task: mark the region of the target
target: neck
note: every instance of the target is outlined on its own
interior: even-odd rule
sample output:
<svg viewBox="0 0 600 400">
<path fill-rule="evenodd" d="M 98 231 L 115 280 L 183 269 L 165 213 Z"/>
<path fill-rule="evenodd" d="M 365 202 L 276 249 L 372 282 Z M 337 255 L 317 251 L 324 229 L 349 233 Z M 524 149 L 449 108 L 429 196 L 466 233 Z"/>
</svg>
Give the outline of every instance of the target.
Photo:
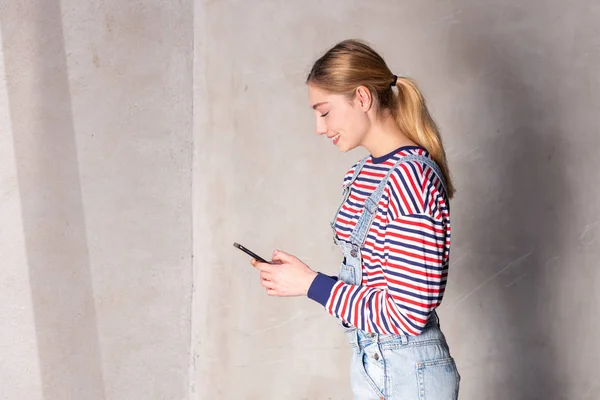
<svg viewBox="0 0 600 400">
<path fill-rule="evenodd" d="M 379 120 L 374 121 L 361 144 L 365 148 L 366 148 L 373 157 L 380 157 L 389 153 L 403 146 L 411 146 L 418 145 L 408 138 L 400 129 L 393 117 L 389 114 Z"/>
</svg>

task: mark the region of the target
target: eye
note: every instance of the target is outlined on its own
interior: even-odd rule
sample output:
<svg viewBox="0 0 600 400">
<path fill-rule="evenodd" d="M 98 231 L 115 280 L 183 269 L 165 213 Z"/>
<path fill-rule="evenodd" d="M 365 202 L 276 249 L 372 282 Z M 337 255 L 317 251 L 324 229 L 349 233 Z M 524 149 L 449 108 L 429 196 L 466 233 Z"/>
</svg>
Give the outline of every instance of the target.
<svg viewBox="0 0 600 400">
<path fill-rule="evenodd" d="M 327 112 L 323 114 L 322 113 L 321 117 L 325 117 L 330 113 L 328 112 Z"/>
</svg>

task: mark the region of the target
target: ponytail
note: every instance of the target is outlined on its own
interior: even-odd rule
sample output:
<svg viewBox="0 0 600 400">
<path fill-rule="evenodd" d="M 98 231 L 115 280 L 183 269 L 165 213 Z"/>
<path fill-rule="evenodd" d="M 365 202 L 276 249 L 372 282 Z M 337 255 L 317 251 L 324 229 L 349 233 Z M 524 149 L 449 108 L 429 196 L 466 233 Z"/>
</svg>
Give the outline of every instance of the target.
<svg viewBox="0 0 600 400">
<path fill-rule="evenodd" d="M 433 160 L 437 163 L 441 170 L 446 184 L 448 198 L 451 199 L 455 193 L 455 189 L 450 176 L 446 157 L 441 138 L 439 134 L 438 128 L 430 115 L 423 97 L 414 81 L 408 78 L 402 77 L 398 77 L 396 81 L 396 86 L 398 90 L 396 109 L 393 113 L 402 132 L 406 134 L 408 138 L 427 150 Z"/>
</svg>

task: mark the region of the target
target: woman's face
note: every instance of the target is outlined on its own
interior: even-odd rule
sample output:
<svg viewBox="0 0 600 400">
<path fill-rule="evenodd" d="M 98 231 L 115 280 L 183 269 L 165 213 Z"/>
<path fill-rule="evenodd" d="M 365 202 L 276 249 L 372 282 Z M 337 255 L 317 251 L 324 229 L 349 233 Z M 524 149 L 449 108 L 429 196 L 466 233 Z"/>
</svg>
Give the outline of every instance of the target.
<svg viewBox="0 0 600 400">
<path fill-rule="evenodd" d="M 314 110 L 316 118 L 316 133 L 319 135 L 326 135 L 340 151 L 346 152 L 355 148 L 361 145 L 370 126 L 369 118 L 361 101 L 356 94 L 351 101 L 344 95 L 333 94 L 325 91 L 311 84 L 308 84 L 310 105 Z"/>
</svg>

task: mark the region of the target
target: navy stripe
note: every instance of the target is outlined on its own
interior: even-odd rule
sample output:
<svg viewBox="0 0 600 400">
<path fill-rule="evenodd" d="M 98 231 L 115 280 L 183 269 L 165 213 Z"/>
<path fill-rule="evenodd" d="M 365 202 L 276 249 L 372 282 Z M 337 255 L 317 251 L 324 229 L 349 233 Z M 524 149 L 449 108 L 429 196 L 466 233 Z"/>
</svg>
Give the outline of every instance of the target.
<svg viewBox="0 0 600 400">
<path fill-rule="evenodd" d="M 388 260 L 392 260 L 396 262 L 398 264 L 406 264 L 411 265 L 418 268 L 435 271 L 437 273 L 439 273 L 441 268 L 439 267 L 428 266 L 424 264 L 412 261 L 409 260 L 399 256 L 394 256 L 390 254 L 389 256 L 388 254 Z M 389 274 L 392 271 L 388 271 Z M 391 263 L 394 264 L 396 263 Z"/>
<path fill-rule="evenodd" d="M 382 321 L 385 328 L 385 331 L 388 332 L 392 333 L 393 332 L 390 328 L 387 322 L 387 319 L 384 313 L 384 306 L 386 309 L 388 305 L 385 298 L 385 293 L 382 293 L 381 296 L 383 300 L 381 303 L 380 308 L 380 315 L 381 321 Z"/>
<path fill-rule="evenodd" d="M 357 318 L 357 322 L 358 322 L 357 326 L 365 327 L 365 313 L 363 312 L 359 312 L 359 316 Z M 364 310 L 365 306 L 366 306 L 365 299 L 366 301 L 366 296 L 364 296 L 361 300 L 359 304 L 359 310 Z"/>
<path fill-rule="evenodd" d="M 352 200 L 349 198 L 346 203 L 348 203 L 346 204 L 353 207 L 354 208 L 358 208 L 356 209 L 362 210 L 363 208 L 363 204 L 361 203 L 356 203 Z"/>
<path fill-rule="evenodd" d="M 420 162 L 416 161 L 412 161 L 405 164 L 413 171 L 413 177 L 416 181 L 415 184 L 418 190 L 421 190 L 422 184 L 422 176 L 417 167 Z"/>
<path fill-rule="evenodd" d="M 407 295 L 404 297 L 410 297 L 415 299 L 422 300 L 428 302 L 436 302 L 439 297 L 436 293 L 436 295 L 420 295 L 406 290 L 394 288 L 390 287 L 390 292 L 394 292 L 392 293 Z"/>
<path fill-rule="evenodd" d="M 357 296 L 359 292 L 359 290 L 354 290 L 349 300 L 348 319 L 349 321 L 352 316 L 352 315 L 354 307 L 354 303 Z M 354 316 L 355 320 L 357 319 L 357 316 Z"/>
<path fill-rule="evenodd" d="M 356 195 L 356 194 L 360 194 L 363 198 L 363 200 L 370 196 L 370 192 L 367 192 L 361 189 L 357 188 L 353 188 L 352 192 Z"/>
<path fill-rule="evenodd" d="M 358 220 L 359 216 L 358 214 L 350 214 L 345 211 L 340 210 L 340 213 L 338 213 L 346 218 L 346 219 L 351 220 Z"/>
<path fill-rule="evenodd" d="M 393 244 L 397 246 L 411 248 L 417 250 L 422 250 L 437 255 L 442 254 L 433 250 L 429 250 L 424 247 L 419 247 L 415 245 L 410 245 L 408 241 L 404 242 L 399 242 L 394 236 L 393 240 L 391 237 L 386 239 L 381 239 L 377 238 L 374 234 L 370 234 L 366 237 L 371 241 L 380 246 L 384 246 L 386 244 Z M 439 243 L 439 242 L 443 243 L 444 248 L 445 247 L 445 243 L 444 237 L 435 237 L 434 243 Z M 415 241 L 418 241 L 419 238 L 415 238 Z"/>
<path fill-rule="evenodd" d="M 340 290 L 335 307 L 334 312 L 336 315 L 340 315 L 340 307 L 341 307 L 345 292 L 350 288 L 346 285 L 343 285 Z"/>
<path fill-rule="evenodd" d="M 398 305 L 398 307 L 404 310 L 408 311 L 412 314 L 414 314 L 422 316 L 426 318 L 430 315 L 431 312 L 418 310 L 407 305 L 403 303 Z M 418 326 L 414 324 L 414 322 L 408 317 L 406 317 L 406 320 L 414 327 L 418 330 L 419 330 Z"/>
<path fill-rule="evenodd" d="M 407 316 L 405 316 L 405 320 L 412 328 L 418 332 L 422 331 L 422 327 L 421 327 L 417 325 Z M 425 316 L 430 314 L 428 314 L 422 315 L 424 314 L 420 313 L 418 314 Z M 403 307 L 403 309 L 409 309 L 411 308 L 407 308 Z"/>
<path fill-rule="evenodd" d="M 374 265 L 380 266 L 386 262 L 386 258 L 389 262 L 389 260 L 406 260 L 403 262 L 409 263 L 413 265 L 416 265 L 423 268 L 431 269 L 434 267 L 426 266 L 423 264 L 415 264 L 415 262 L 410 261 L 399 257 L 401 256 L 394 256 L 393 253 L 387 252 L 389 253 L 375 254 L 373 250 L 365 246 L 362 250 L 363 255 L 367 255 L 374 259 L 379 260 L 383 260 Z M 444 251 L 438 253 L 431 253 L 431 255 L 441 258 L 443 257 Z M 420 248 L 417 249 L 422 250 L 425 252 L 431 252 L 431 251 Z M 420 254 L 414 254 L 414 257 L 418 258 Z M 370 268 L 375 270 L 375 267 Z"/>
<path fill-rule="evenodd" d="M 369 171 L 370 172 L 381 173 L 385 175 L 389 170 L 391 166 L 387 165 L 383 166 L 380 166 L 372 164 L 368 164 L 367 166 L 366 164 L 364 169 Z"/>
<path fill-rule="evenodd" d="M 374 321 L 373 316 L 375 315 L 373 312 L 373 302 L 374 302 L 372 298 L 375 292 L 376 291 L 372 291 L 372 292 L 368 294 L 369 298 L 368 304 L 368 308 L 370 317 L 369 319 L 371 322 L 376 331 L 377 331 L 377 326 Z"/>
<path fill-rule="evenodd" d="M 339 225 L 340 224 L 336 224 L 335 226 L 337 229 L 337 230 L 350 233 L 352 232 L 352 228 Z"/>
<path fill-rule="evenodd" d="M 413 234 L 423 236 L 436 241 L 440 239 L 434 234 L 432 234 L 414 229 L 408 228 L 404 228 L 398 224 L 390 225 L 392 224 L 388 225 L 388 229 L 393 230 L 399 232 L 404 232 Z"/>
<path fill-rule="evenodd" d="M 430 198 L 432 194 L 431 193 L 431 189 L 430 191 L 429 189 L 425 191 L 424 202 L 424 211 L 427 211 L 428 208 L 430 203 Z"/>
<path fill-rule="evenodd" d="M 360 177 L 357 181 L 359 183 L 367 183 L 375 185 L 373 186 L 378 186 L 381 181 L 381 180 L 383 177 L 378 180 L 376 179 L 368 178 L 361 176 Z"/>
<path fill-rule="evenodd" d="M 366 239 L 365 242 L 368 240 L 375 243 L 376 245 L 383 246 L 388 243 L 398 244 L 397 240 L 405 240 L 403 239 L 399 239 L 394 236 L 389 236 L 388 238 L 380 239 L 380 236 L 374 236 L 377 234 L 369 234 Z M 440 235 L 436 235 L 431 237 L 432 241 L 436 243 L 443 243 L 445 246 L 445 241 L 446 237 Z M 421 236 L 417 236 L 410 240 L 417 241 L 425 239 Z M 399 229 L 392 229 L 394 234 L 398 234 Z"/>
<path fill-rule="evenodd" d="M 400 181 L 405 189 L 405 196 L 407 196 L 412 204 L 415 212 L 419 212 L 420 208 L 413 194 L 413 192 L 409 183 L 405 178 L 405 175 L 398 168 L 394 173 L 399 177 Z M 399 189 L 402 190 L 402 188 Z"/>
<path fill-rule="evenodd" d="M 396 245 L 405 249 L 418 250 L 424 253 L 429 256 L 438 258 L 442 260 L 445 254 L 445 250 L 438 251 L 426 249 L 421 247 L 411 246 L 404 244 L 399 244 L 395 242 L 389 241 L 387 242 L 390 243 L 396 244 Z M 379 259 L 383 260 L 376 264 L 379 267 L 386 262 L 386 258 L 389 258 L 393 251 L 391 252 L 374 254 L 374 251 L 367 247 L 365 247 L 362 252 L 364 255 L 368 255 L 374 259 Z M 417 254 L 413 256 L 417 258 L 421 255 Z M 376 269 L 373 266 L 372 269 Z"/>
<path fill-rule="evenodd" d="M 423 220 L 431 223 L 435 225 L 440 225 L 438 226 L 443 227 L 443 223 L 441 221 L 437 221 L 437 220 L 428 215 L 422 214 L 414 214 L 405 216 L 407 218 L 411 218 Z"/>
<path fill-rule="evenodd" d="M 404 214 L 408 214 L 407 210 L 404 209 L 403 204 L 399 197 L 396 190 L 394 190 L 390 189 L 390 192 L 393 198 L 393 202 L 398 210 L 399 213 Z M 394 217 L 399 217 L 399 214 Z"/>
<path fill-rule="evenodd" d="M 400 242 L 395 241 L 390 239 L 387 242 L 396 246 L 399 247 L 412 250 L 420 251 L 429 255 L 430 255 L 442 258 L 444 254 L 444 250 L 438 251 L 429 249 L 423 246 L 412 245 L 408 243 Z M 417 256 L 416 253 L 415 256 Z"/>
</svg>

